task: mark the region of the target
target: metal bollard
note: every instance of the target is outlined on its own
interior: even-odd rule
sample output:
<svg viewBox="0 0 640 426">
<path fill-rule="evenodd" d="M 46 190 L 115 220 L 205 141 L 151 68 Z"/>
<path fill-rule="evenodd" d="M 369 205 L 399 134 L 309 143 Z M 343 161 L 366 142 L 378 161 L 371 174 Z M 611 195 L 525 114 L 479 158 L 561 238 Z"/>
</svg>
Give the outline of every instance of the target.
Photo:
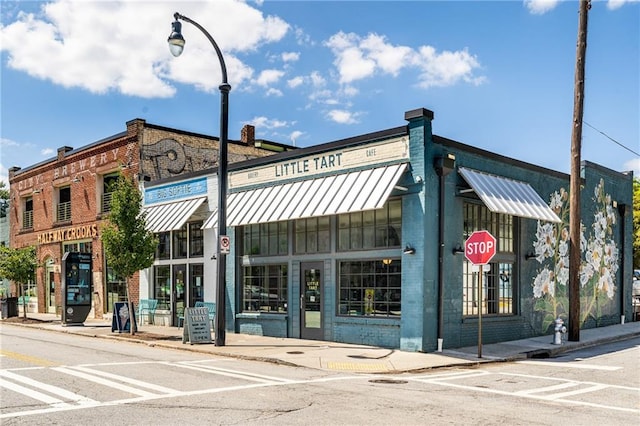
<svg viewBox="0 0 640 426">
<path fill-rule="evenodd" d="M 561 345 L 562 343 L 562 335 L 566 333 L 567 330 L 562 319 L 559 317 L 554 321 L 555 325 L 554 330 L 555 331 L 554 336 L 554 338 L 552 343 L 556 345 Z"/>
</svg>

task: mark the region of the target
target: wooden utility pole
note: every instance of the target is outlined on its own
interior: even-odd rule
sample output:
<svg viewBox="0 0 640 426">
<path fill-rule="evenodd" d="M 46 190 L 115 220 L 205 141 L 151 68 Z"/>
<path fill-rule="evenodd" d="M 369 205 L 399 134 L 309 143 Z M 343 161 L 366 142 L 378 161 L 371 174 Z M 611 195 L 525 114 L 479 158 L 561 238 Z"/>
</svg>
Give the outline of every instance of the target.
<svg viewBox="0 0 640 426">
<path fill-rule="evenodd" d="M 580 198 L 581 170 L 581 147 L 583 116 L 585 65 L 587 38 L 588 11 L 591 6 L 590 0 L 579 0 L 579 21 L 576 60 L 574 87 L 574 99 L 573 122 L 571 145 L 570 205 L 570 238 L 569 281 L 569 324 L 568 341 L 580 341 L 580 279 L 579 275 L 581 259 L 580 240 L 581 217 Z"/>
</svg>

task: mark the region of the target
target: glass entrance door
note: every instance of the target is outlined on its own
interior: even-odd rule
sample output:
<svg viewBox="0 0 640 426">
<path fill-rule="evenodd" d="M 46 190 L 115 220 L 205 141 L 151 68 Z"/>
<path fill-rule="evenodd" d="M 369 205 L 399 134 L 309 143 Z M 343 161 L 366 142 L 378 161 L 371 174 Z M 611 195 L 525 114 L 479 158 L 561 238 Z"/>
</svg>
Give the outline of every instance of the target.
<svg viewBox="0 0 640 426">
<path fill-rule="evenodd" d="M 46 286 L 47 290 L 46 295 L 47 313 L 56 313 L 55 290 L 55 285 L 53 265 L 47 265 Z"/>
<path fill-rule="evenodd" d="M 316 262 L 312 263 L 301 263 L 301 339 L 322 340 L 324 337 L 322 314 L 323 308 L 323 285 L 322 274 L 323 262 Z"/>
<path fill-rule="evenodd" d="M 178 317 L 183 317 L 185 305 L 185 296 L 186 265 L 182 264 L 173 266 L 173 283 L 172 318 L 172 323 L 174 326 L 178 325 Z"/>
</svg>

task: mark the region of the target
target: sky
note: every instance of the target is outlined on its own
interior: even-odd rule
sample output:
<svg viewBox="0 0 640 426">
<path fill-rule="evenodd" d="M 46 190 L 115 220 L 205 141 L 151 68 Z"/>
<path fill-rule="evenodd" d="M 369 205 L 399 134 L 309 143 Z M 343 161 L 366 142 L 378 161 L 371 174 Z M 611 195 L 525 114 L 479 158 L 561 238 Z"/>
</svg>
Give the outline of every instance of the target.
<svg viewBox="0 0 640 426">
<path fill-rule="evenodd" d="M 199 1 L 10 1 L 0 1 L 0 179 L 8 184 L 7 169 L 15 165 L 23 168 L 54 157 L 59 146 L 81 147 L 124 131 L 128 120 L 141 118 L 152 124 L 219 137 L 221 67 L 210 41 L 193 25 L 183 21 L 184 54 L 174 59 L 166 45 L 175 11 L 203 25 L 222 50 L 231 89 L 229 97 L 229 138 L 238 140 L 244 124 L 255 125 L 257 138 L 306 147 L 405 125 L 404 112 L 423 107 L 434 111 L 433 132 L 439 136 L 561 172 L 570 173 L 579 2 L 575 1 L 534 0 L 516 1 Z M 584 117 L 581 158 L 616 171 L 632 171 L 640 177 L 640 2 L 636 0 L 593 0 L 589 14 L 585 74 Z"/>
</svg>

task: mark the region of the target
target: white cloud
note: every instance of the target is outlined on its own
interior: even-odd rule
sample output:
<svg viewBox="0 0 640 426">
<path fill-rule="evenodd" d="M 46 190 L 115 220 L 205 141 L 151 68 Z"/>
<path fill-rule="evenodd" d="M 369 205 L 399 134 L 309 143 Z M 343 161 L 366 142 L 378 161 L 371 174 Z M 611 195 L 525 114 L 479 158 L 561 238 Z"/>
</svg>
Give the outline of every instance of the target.
<svg viewBox="0 0 640 426">
<path fill-rule="evenodd" d="M 296 141 L 306 133 L 297 130 L 290 133 L 289 138 L 293 146 L 296 146 Z"/>
<path fill-rule="evenodd" d="M 266 96 L 272 96 L 279 97 L 283 96 L 283 92 L 281 90 L 274 88 L 269 88 L 265 93 Z"/>
<path fill-rule="evenodd" d="M 303 84 L 304 82 L 304 78 L 301 76 L 297 76 L 293 78 L 288 80 L 287 83 L 288 87 L 293 88 L 295 88 Z"/>
<path fill-rule="evenodd" d="M 559 0 L 524 0 L 524 4 L 530 13 L 535 14 L 541 15 L 555 8 L 559 2 Z"/>
<path fill-rule="evenodd" d="M 40 152 L 42 156 L 49 156 L 53 155 L 56 151 L 54 149 L 50 148 L 46 148 L 42 149 L 41 152 Z"/>
<path fill-rule="evenodd" d="M 282 120 L 270 119 L 264 116 L 257 116 L 247 122 L 247 124 L 251 124 L 257 128 L 270 129 L 282 128 L 291 125 L 291 123 Z"/>
<path fill-rule="evenodd" d="M 623 171 L 633 171 L 634 178 L 640 178 L 640 158 L 635 158 L 624 163 L 623 167 Z"/>
<path fill-rule="evenodd" d="M 261 86 L 266 87 L 275 83 L 277 83 L 284 74 L 284 72 L 279 70 L 272 69 L 268 70 L 264 70 L 260 73 L 255 81 L 255 83 Z"/>
<path fill-rule="evenodd" d="M 281 56 L 283 61 L 286 62 L 293 62 L 298 61 L 300 57 L 300 53 L 296 52 L 283 52 Z"/>
<path fill-rule="evenodd" d="M 615 10 L 621 7 L 626 3 L 636 3 L 640 1 L 640 0 L 608 0 L 607 4 L 607 8 L 611 10 Z"/>
<path fill-rule="evenodd" d="M 474 84 L 481 84 L 485 79 L 474 75 L 474 71 L 480 67 L 479 61 L 465 49 L 453 52 L 437 52 L 435 48 L 430 46 L 421 46 L 416 50 L 406 46 L 395 46 L 388 43 L 385 37 L 375 34 L 370 34 L 364 38 L 352 33 L 339 32 L 331 37 L 325 44 L 331 49 L 335 56 L 334 64 L 338 70 L 340 84 L 347 84 L 373 76 L 377 73 L 388 74 L 396 77 L 403 68 L 416 68 L 421 71 L 419 86 L 425 88 L 436 86 L 450 86 L 462 81 Z"/>
<path fill-rule="evenodd" d="M 178 60 L 169 55 L 166 41 L 171 29 L 175 3 L 166 1 L 92 1 L 60 0 L 43 5 L 40 13 L 20 13 L 16 21 L 0 28 L 1 48 L 7 55 L 8 66 L 40 79 L 48 80 L 65 87 L 77 87 L 93 93 L 105 93 L 113 91 L 128 95 L 151 98 L 173 96 L 175 89 L 168 80 L 192 84 L 207 92 L 217 90 L 220 80 L 220 66 L 215 51 L 206 37 L 191 24 L 185 22 L 182 29 L 186 42 L 185 51 Z M 218 0 L 214 2 L 180 3 L 181 12 L 188 16 L 196 14 L 198 22 L 204 23 L 222 50 L 232 85 L 239 85 L 251 77 L 253 70 L 234 55 L 238 52 L 255 51 L 259 46 L 282 39 L 289 29 L 289 25 L 279 18 L 263 14 L 246 3 L 227 0 Z"/>
<path fill-rule="evenodd" d="M 327 112 L 327 117 L 332 121 L 342 124 L 353 124 L 358 122 L 359 114 L 349 111 L 341 109 L 334 109 Z"/>
</svg>

